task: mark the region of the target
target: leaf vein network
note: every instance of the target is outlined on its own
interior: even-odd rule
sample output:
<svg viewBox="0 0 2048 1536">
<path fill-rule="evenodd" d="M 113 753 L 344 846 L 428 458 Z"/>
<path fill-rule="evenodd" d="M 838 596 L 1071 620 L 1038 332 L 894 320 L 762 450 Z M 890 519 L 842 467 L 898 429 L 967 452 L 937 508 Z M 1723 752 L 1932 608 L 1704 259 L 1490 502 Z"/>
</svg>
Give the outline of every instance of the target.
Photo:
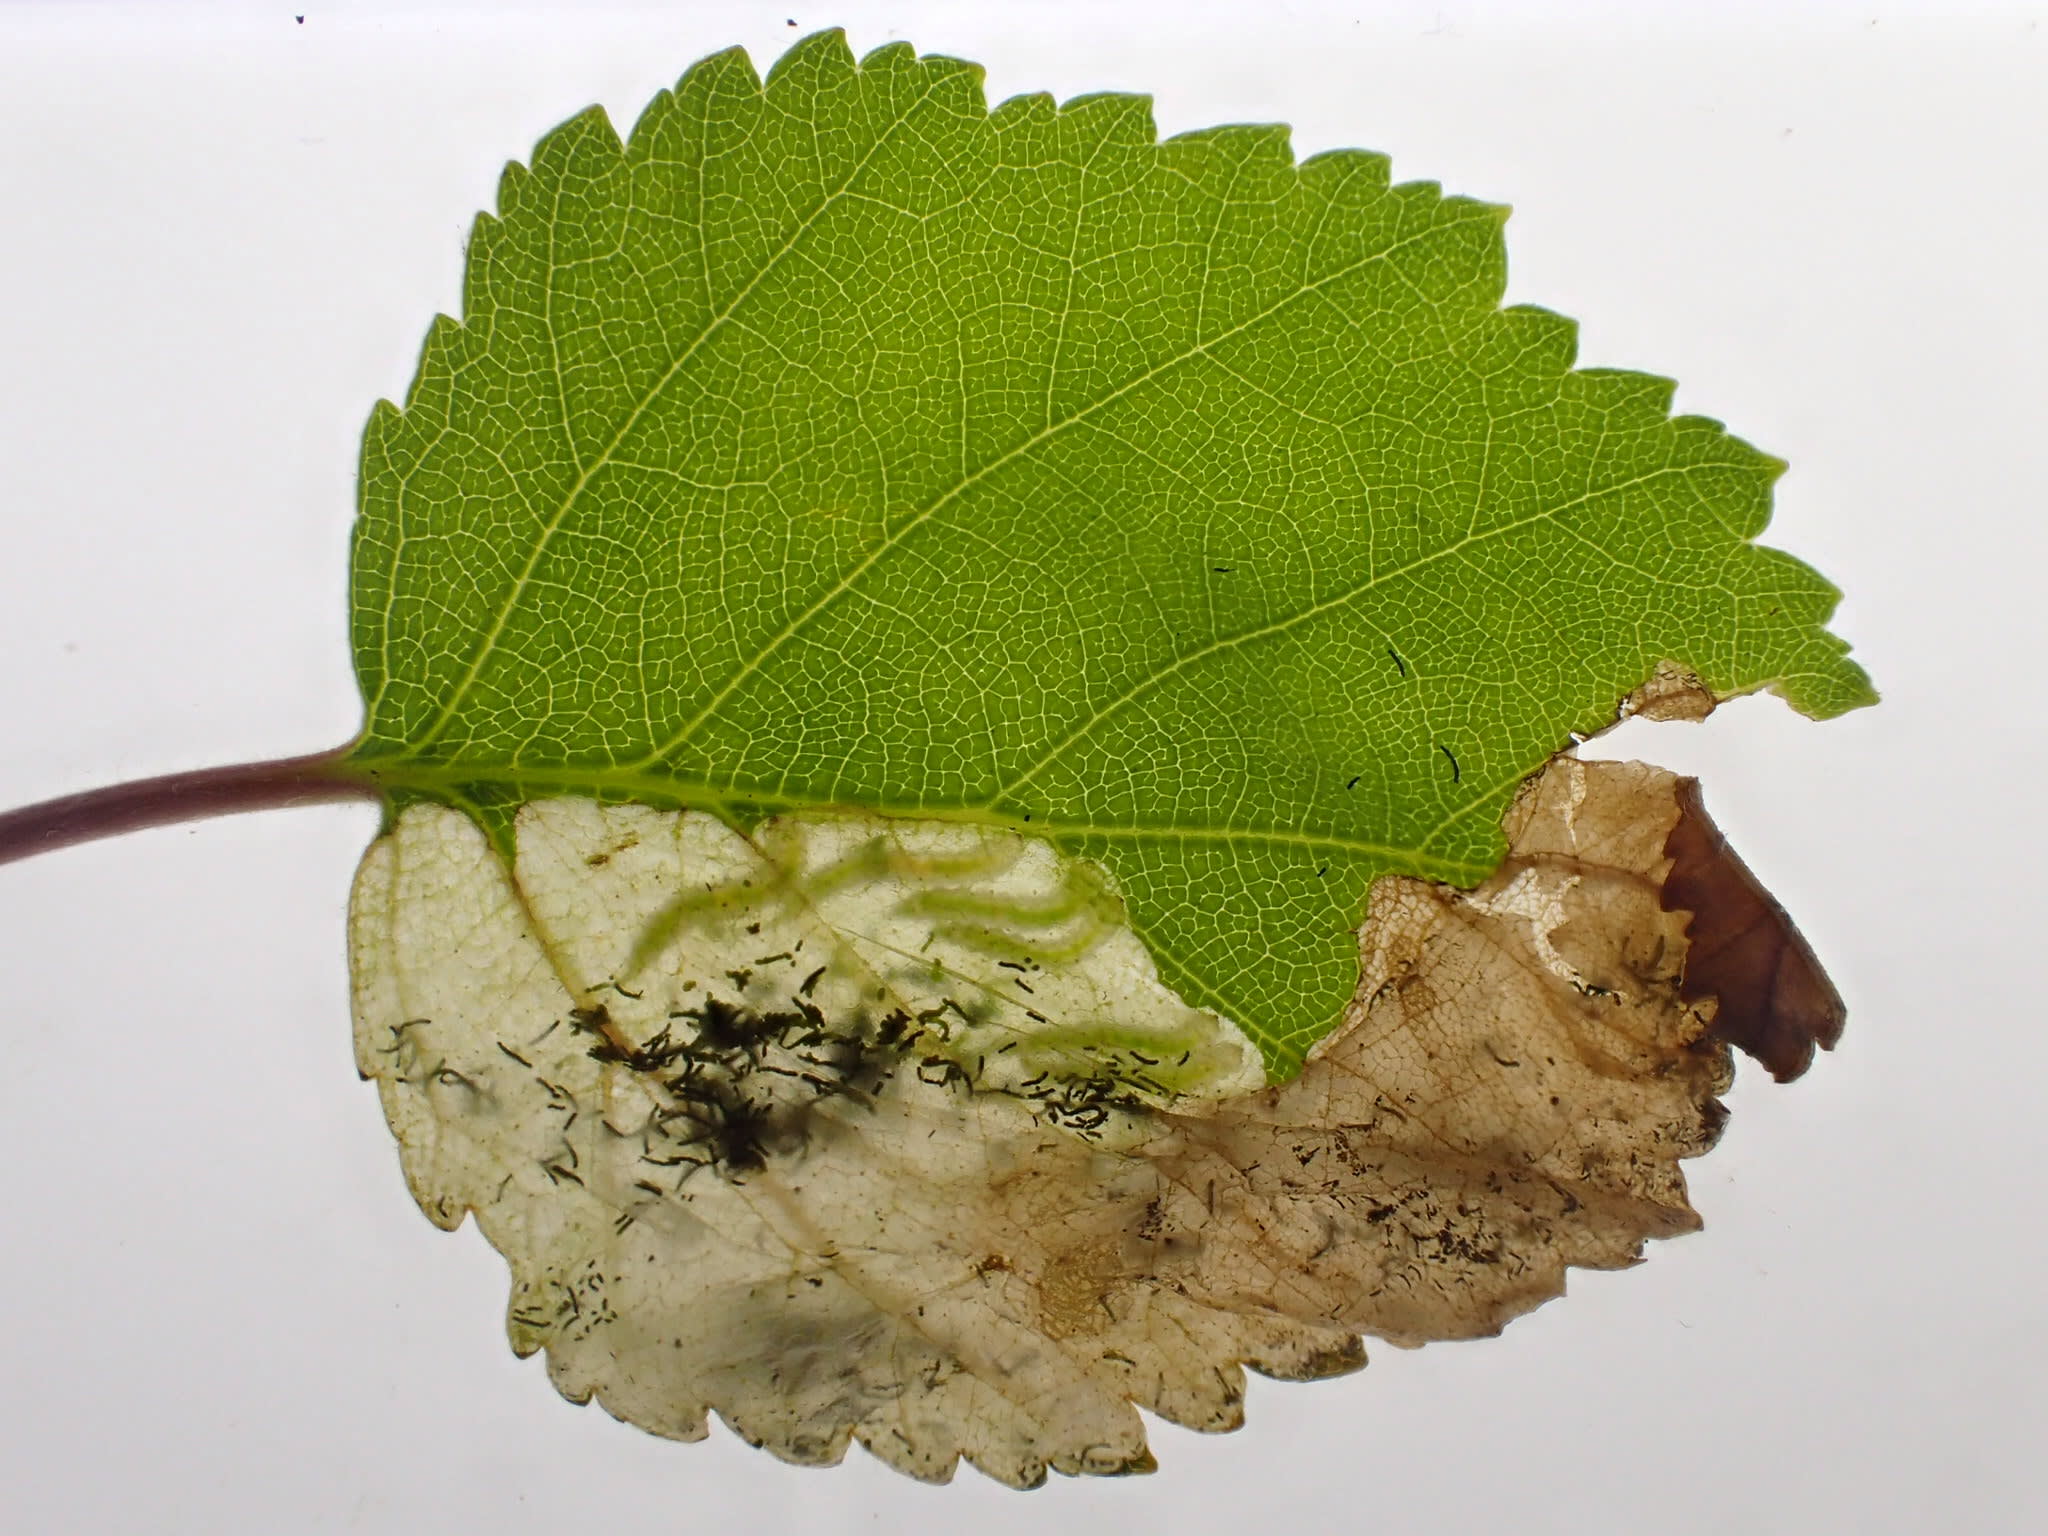
<svg viewBox="0 0 2048 1536">
<path fill-rule="evenodd" d="M 430 747 L 451 724 L 518 607 L 546 551 L 591 482 L 699 350 L 750 297 L 867 168 L 909 116 L 930 97 L 935 87 L 930 85 L 897 115 L 842 181 L 797 226 L 783 243 L 681 350 L 626 416 L 603 451 L 579 474 L 535 540 L 531 552 L 497 612 L 464 673 L 415 742 L 416 752 Z"/>
<path fill-rule="evenodd" d="M 1371 576 L 1358 585 L 1259 626 L 1217 639 L 1141 676 L 1116 697 L 1103 705 L 1060 741 L 992 793 L 984 804 L 992 806 L 1009 796 L 1083 739 L 1101 722 L 1158 685 L 1209 657 L 1270 639 L 1318 617 L 1351 604 L 1383 584 L 1409 576 L 1437 561 L 1454 556 L 1476 544 L 1552 520 L 1595 498 L 1616 494 L 1669 475 L 1686 473 L 1689 466 L 1668 466 L 1610 485 L 1591 489 L 1572 499 L 1517 520 L 1469 535 L 1398 567 Z"/>
<path fill-rule="evenodd" d="M 676 733 L 628 766 L 642 769 L 659 762 L 688 742 L 753 674 L 809 623 L 835 603 L 907 538 L 975 485 L 1014 462 L 1024 458 L 1070 428 L 1188 362 L 1208 355 L 1215 347 L 1255 327 L 1298 300 L 1410 247 L 1446 233 L 1445 226 L 1432 226 L 1332 271 L 1309 285 L 1298 288 L 1231 327 L 1149 367 L 1103 395 L 1050 424 L 961 477 L 894 530 L 773 636 L 718 687 L 708 701 Z"/>
</svg>

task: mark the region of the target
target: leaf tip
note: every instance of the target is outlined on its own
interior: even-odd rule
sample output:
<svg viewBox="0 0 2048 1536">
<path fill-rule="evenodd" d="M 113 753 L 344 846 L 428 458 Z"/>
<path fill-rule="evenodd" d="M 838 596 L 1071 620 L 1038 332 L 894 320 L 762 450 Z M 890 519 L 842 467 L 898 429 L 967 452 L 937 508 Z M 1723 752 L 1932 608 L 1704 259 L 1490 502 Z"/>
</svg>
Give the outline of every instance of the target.
<svg viewBox="0 0 2048 1536">
<path fill-rule="evenodd" d="M 1846 643 L 1835 641 L 1835 653 L 1826 667 L 1810 671 L 1789 672 L 1765 685 L 1765 690 L 1775 694 L 1802 715 L 1815 720 L 1827 720 L 1880 703 L 1883 699 L 1864 667 L 1849 657 Z"/>
</svg>

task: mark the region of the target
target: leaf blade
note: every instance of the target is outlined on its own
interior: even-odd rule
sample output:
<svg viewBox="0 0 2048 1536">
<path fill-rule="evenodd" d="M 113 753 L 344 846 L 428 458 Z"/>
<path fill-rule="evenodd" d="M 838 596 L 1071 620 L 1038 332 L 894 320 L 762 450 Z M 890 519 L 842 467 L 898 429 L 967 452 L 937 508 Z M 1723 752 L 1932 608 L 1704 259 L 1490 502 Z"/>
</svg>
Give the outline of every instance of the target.
<svg viewBox="0 0 2048 1536">
<path fill-rule="evenodd" d="M 1668 380 L 1571 366 L 1572 325 L 1547 311 L 1503 309 L 1502 210 L 1389 179 L 1384 158 L 1349 151 L 1294 164 L 1283 129 L 1233 127 L 1158 142 L 1141 97 L 982 104 L 976 68 L 891 46 L 856 64 L 836 34 L 820 34 L 756 83 L 742 54 L 706 59 L 620 143 L 597 112 L 572 119 L 505 175 L 498 216 L 479 219 L 460 325 L 437 323 L 405 410 L 372 415 L 356 544 L 356 648 L 371 718 L 356 758 L 401 795 L 460 790 L 509 848 L 510 808 L 538 788 L 759 812 L 846 804 L 1010 825 L 1103 860 L 1176 987 L 1228 1009 L 1283 1074 L 1336 1022 L 1356 971 L 1348 937 L 1377 874 L 1478 879 L 1500 856 L 1499 816 L 1514 786 L 1575 731 L 1597 730 L 1661 660 L 1682 662 L 1719 695 L 1773 686 L 1816 715 L 1869 701 L 1868 681 L 1821 628 L 1836 594 L 1803 565 L 1756 545 L 1779 464 L 1699 417 L 1670 418 Z"/>
</svg>

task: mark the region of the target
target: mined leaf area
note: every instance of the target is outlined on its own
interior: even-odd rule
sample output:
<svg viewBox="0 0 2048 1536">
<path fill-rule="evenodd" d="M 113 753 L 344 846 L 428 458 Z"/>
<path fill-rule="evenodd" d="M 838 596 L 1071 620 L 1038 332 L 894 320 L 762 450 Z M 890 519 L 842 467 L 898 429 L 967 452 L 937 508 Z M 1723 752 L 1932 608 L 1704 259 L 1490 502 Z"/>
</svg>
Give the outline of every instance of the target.
<svg viewBox="0 0 2048 1536">
<path fill-rule="evenodd" d="M 1293 1380 L 1357 1369 L 1362 1331 L 1408 1344 L 1486 1334 L 1562 1289 L 1566 1267 L 1631 1264 L 1646 1240 L 1696 1228 L 1678 1165 L 1718 1134 L 1732 1035 L 1810 1051 L 1840 1029 L 1840 1007 L 1783 916 L 1751 887 L 1681 781 L 1654 767 L 1557 761 L 1514 802 L 1502 868 L 1471 893 L 1398 875 L 1380 880 L 1356 950 L 1360 978 L 1342 1024 L 1290 1084 L 1268 1089 L 1249 1041 L 1164 988 L 1111 889 L 1043 841 L 988 829 L 807 813 L 772 819 L 747 838 L 708 814 L 553 799 L 524 809 L 510 872 L 471 819 L 445 807 L 412 807 L 365 858 L 351 909 L 358 1063 L 379 1086 L 416 1200 L 444 1228 L 472 1213 L 512 1266 L 511 1341 L 521 1354 L 544 1350 L 558 1388 L 659 1434 L 696 1440 L 714 1410 L 747 1439 L 797 1463 L 835 1463 L 854 1439 L 906 1474 L 943 1481 L 962 1457 L 1005 1484 L 1151 1468 L 1138 1404 L 1193 1429 L 1230 1430 L 1242 1421 L 1243 1366 Z M 1749 986 L 1727 1003 L 1688 997 L 1688 928 L 1753 934 L 1778 974 L 1806 978 L 1787 1006 Z M 1692 913 L 1666 907 L 1679 875 L 1719 894 Z"/>
<path fill-rule="evenodd" d="M 762 84 L 740 52 L 708 58 L 652 103 L 624 145 L 594 109 L 547 135 L 474 228 L 460 319 L 436 321 L 403 409 L 380 403 L 366 433 L 353 589 L 355 652 L 370 715 L 353 759 L 403 804 L 437 800 L 479 821 L 504 864 L 527 834 L 517 808 L 555 794 L 699 811 L 740 832 L 769 815 L 848 808 L 1025 837 L 1101 872 L 1164 988 L 1230 1023 L 1282 1077 L 1343 1017 L 1359 977 L 1356 933 L 1373 880 L 1393 874 L 1476 884 L 1497 867 L 1512 792 L 1576 731 L 1596 730 L 1663 661 L 1695 673 L 1713 697 L 1768 687 L 1817 716 L 1869 701 L 1868 681 L 1823 627 L 1837 594 L 1798 561 L 1756 545 L 1779 464 L 1702 418 L 1670 416 L 1668 380 L 1573 367 L 1572 324 L 1536 308 L 1503 309 L 1502 209 L 1391 180 L 1383 157 L 1349 150 L 1295 163 L 1283 128 L 1230 126 L 1159 142 L 1142 97 L 983 101 L 976 67 L 891 45 L 857 63 L 832 32 L 799 44 Z"/>
</svg>

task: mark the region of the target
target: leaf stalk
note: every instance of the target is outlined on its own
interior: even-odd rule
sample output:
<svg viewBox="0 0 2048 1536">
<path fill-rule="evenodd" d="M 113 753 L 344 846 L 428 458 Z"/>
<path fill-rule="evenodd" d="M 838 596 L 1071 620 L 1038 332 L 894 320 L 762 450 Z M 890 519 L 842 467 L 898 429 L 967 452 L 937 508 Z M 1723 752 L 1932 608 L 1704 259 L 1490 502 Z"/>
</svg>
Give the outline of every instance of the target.
<svg viewBox="0 0 2048 1536">
<path fill-rule="evenodd" d="M 155 827 L 237 813 L 352 800 L 377 800 L 382 789 L 363 769 L 346 761 L 348 745 L 310 755 L 171 773 L 53 799 L 0 814 L 0 865 L 81 843 Z"/>
</svg>

